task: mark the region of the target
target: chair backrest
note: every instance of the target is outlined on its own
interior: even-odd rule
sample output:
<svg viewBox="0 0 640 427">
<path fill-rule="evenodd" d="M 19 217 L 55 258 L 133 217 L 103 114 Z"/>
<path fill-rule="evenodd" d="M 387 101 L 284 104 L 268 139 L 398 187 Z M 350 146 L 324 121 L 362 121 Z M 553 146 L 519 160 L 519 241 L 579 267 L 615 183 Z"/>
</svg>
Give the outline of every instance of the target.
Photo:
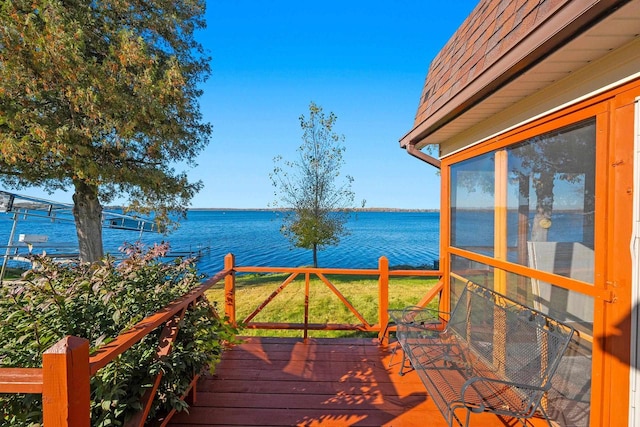
<svg viewBox="0 0 640 427">
<path fill-rule="evenodd" d="M 552 318 L 547 315 L 517 302 L 505 296 L 472 282 L 468 282 L 451 314 L 448 329 L 467 345 L 470 350 L 495 372 L 496 376 L 513 382 L 547 389 L 551 386 L 550 381 L 573 335 L 573 328 Z"/>
</svg>

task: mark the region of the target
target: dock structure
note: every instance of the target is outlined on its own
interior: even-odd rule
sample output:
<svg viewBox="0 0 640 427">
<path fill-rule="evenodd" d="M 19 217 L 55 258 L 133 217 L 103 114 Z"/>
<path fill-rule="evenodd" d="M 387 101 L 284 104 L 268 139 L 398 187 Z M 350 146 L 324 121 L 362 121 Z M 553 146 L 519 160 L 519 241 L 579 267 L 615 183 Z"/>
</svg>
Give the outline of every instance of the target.
<svg viewBox="0 0 640 427">
<path fill-rule="evenodd" d="M 18 224 L 30 220 L 47 220 L 53 223 L 60 223 L 75 224 L 73 213 L 73 204 L 53 201 L 9 192 L 0 190 L 0 217 L 13 222 L 6 245 L 0 246 L 4 251 L 2 266 L 0 270 L 0 282 L 4 277 L 8 262 L 13 261 L 30 262 L 31 256 L 35 254 L 45 252 L 54 259 L 62 261 L 78 259 L 78 242 L 52 242 L 47 234 L 18 233 Z M 157 232 L 158 228 L 153 220 L 132 215 L 124 214 L 116 208 L 102 210 L 102 222 L 104 228 L 126 230 L 137 232 L 141 235 L 147 232 Z"/>
</svg>

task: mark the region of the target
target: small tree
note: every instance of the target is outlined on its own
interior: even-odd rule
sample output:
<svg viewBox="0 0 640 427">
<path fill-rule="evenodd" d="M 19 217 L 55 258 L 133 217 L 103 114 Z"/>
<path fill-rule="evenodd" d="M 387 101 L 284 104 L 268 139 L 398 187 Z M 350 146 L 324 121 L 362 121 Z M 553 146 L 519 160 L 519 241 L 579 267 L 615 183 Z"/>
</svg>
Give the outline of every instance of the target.
<svg viewBox="0 0 640 427">
<path fill-rule="evenodd" d="M 182 0 L 61 2 L 53 0 L 14 0 L 0 4 L 0 183 L 16 189 L 38 185 L 49 191 L 73 188 L 74 214 L 79 242 L 80 256 L 84 262 L 102 259 L 102 205 L 122 196 L 129 196 L 132 209 L 142 212 L 154 211 L 157 219 L 166 224 L 169 212 L 184 212 L 191 198 L 202 187 L 200 182 L 189 182 L 184 172 L 176 171 L 172 165 L 178 161 L 192 166 L 193 159 L 206 145 L 211 132 L 210 125 L 202 121 L 198 100 L 201 91 L 197 86 L 209 75 L 209 64 L 201 46 L 194 38 L 194 31 L 204 26 L 204 0 Z"/>
<path fill-rule="evenodd" d="M 332 112 L 326 117 L 321 108 L 311 101 L 309 108 L 309 117 L 300 116 L 300 124 L 303 131 L 302 143 L 298 149 L 298 158 L 294 161 L 285 161 L 280 155 L 274 159 L 275 166 L 270 176 L 273 185 L 276 189 L 275 193 L 276 201 L 274 205 L 286 208 L 281 232 L 296 247 L 313 250 L 313 266 L 318 267 L 317 252 L 325 247 L 338 244 L 341 236 L 348 234 L 345 224 L 353 208 L 354 194 L 351 190 L 353 178 L 347 175 L 341 180 L 340 169 L 343 164 L 344 136 L 336 134 L 333 129 L 337 116 Z"/>
</svg>

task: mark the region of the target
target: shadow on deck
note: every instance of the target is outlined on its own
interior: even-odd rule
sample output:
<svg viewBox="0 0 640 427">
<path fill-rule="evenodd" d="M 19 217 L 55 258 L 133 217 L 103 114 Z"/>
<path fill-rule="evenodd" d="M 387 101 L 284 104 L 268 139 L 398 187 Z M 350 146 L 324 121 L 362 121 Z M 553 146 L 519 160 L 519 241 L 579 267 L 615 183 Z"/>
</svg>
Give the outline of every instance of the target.
<svg viewBox="0 0 640 427">
<path fill-rule="evenodd" d="M 175 415 L 169 425 L 179 427 L 194 425 L 223 426 L 422 426 L 436 427 L 446 426 L 444 419 L 426 393 L 416 373 L 412 371 L 401 377 L 398 373 L 400 354 L 393 361 L 393 365 L 389 368 L 390 350 L 379 347 L 375 339 L 310 339 L 307 343 L 295 338 L 252 338 L 225 353 L 222 362 L 218 365 L 216 374 L 202 377 L 198 384 L 196 401 L 187 414 L 183 413 Z M 499 418 L 488 414 L 480 414 L 472 418 L 471 426 L 517 426 L 516 420 Z"/>
</svg>

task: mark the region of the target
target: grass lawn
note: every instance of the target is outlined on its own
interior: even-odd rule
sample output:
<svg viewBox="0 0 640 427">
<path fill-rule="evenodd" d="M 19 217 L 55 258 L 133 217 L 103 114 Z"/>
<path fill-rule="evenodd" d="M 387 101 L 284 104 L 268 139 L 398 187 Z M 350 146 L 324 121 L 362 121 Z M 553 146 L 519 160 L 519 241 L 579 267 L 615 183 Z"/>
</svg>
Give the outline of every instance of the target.
<svg viewBox="0 0 640 427">
<path fill-rule="evenodd" d="M 326 275 L 328 279 L 370 324 L 378 323 L 378 276 Z M 238 274 L 236 278 L 236 316 L 238 321 L 242 321 L 265 301 L 284 281 L 290 275 L 286 274 L 244 275 Z M 359 320 L 317 276 L 311 274 L 309 300 L 309 323 L 326 323 L 359 324 Z M 304 299 L 305 279 L 303 273 L 283 289 L 252 321 L 259 322 L 304 323 Z M 389 308 L 401 308 L 418 303 L 437 282 L 437 278 L 421 277 L 390 277 L 389 282 Z M 304 335 L 302 330 L 265 330 L 243 329 L 241 335 L 300 337 Z M 324 337 L 373 336 L 377 334 L 351 331 L 309 331 L 309 337 Z M 208 298 L 217 305 L 220 312 L 224 311 L 224 283 L 220 283 L 206 293 Z M 436 308 L 438 301 L 433 301 L 431 307 Z"/>
</svg>

